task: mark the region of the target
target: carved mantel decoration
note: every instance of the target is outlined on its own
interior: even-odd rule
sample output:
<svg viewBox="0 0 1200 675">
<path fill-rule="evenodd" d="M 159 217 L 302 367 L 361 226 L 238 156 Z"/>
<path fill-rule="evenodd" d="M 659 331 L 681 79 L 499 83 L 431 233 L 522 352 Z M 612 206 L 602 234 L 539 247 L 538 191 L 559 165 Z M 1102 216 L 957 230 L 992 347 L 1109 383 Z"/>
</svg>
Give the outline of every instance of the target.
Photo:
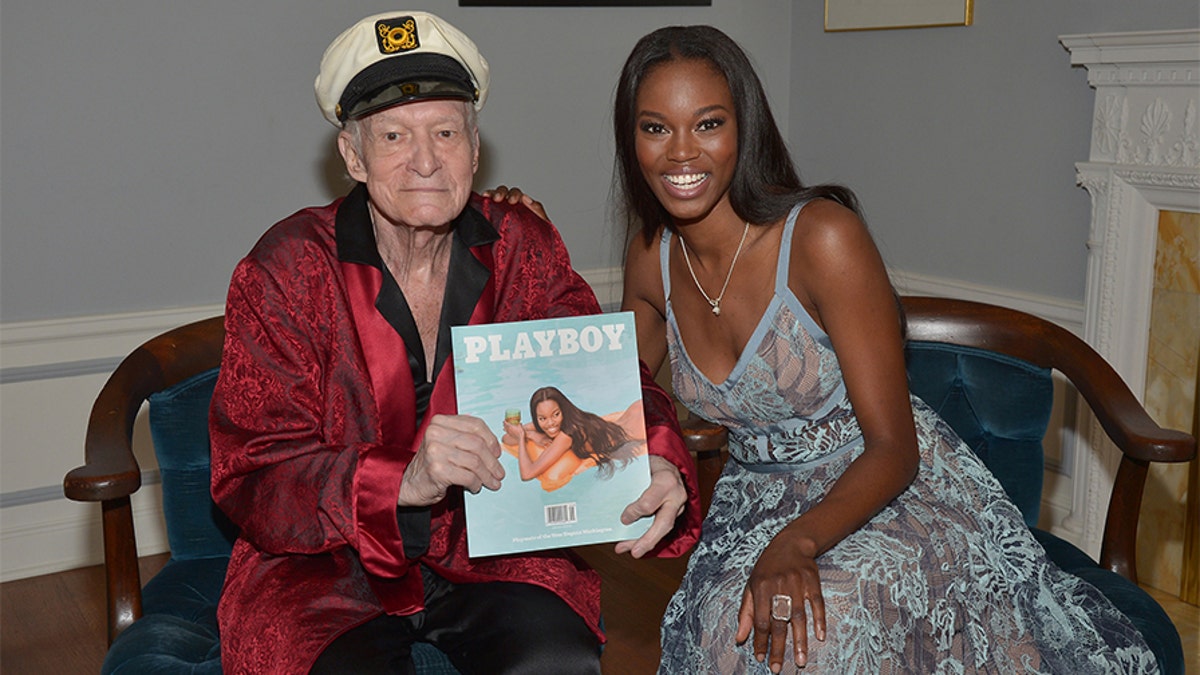
<svg viewBox="0 0 1200 675">
<path fill-rule="evenodd" d="M 1096 90 L 1089 158 L 1076 164 L 1078 181 L 1092 198 L 1092 218 L 1089 232 L 1084 339 L 1108 359 L 1140 398 L 1145 390 L 1156 241 L 1160 211 L 1200 212 L 1200 29 L 1062 36 L 1059 41 L 1069 50 L 1072 64 L 1087 67 L 1089 84 Z M 1072 514 L 1057 525 L 1093 556 L 1098 552 L 1109 484 L 1116 466 L 1117 454 L 1093 420 L 1078 421 L 1084 441 L 1100 453 L 1077 452 Z"/>
</svg>

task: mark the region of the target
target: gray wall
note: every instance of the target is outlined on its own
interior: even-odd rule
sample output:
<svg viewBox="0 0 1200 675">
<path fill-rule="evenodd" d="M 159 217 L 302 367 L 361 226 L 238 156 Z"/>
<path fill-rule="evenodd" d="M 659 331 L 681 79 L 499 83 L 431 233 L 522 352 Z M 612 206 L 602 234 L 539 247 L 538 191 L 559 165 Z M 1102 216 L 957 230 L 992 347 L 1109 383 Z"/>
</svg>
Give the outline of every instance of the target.
<svg viewBox="0 0 1200 675">
<path fill-rule="evenodd" d="M 1067 34 L 1195 28 L 1200 25 L 1200 5 L 1194 0 L 975 1 L 975 25 L 964 27 L 836 33 L 822 32 L 823 2 L 796 2 L 793 11 L 790 143 L 807 182 L 842 182 L 857 190 L 882 253 L 892 268 L 1077 302 L 1083 301 L 1091 204 L 1087 191 L 1075 185 L 1074 163 L 1088 159 L 1094 89 L 1088 87 L 1086 69 L 1070 66 L 1070 54 L 1056 39 Z"/>
<path fill-rule="evenodd" d="M 1074 184 L 1073 163 L 1086 157 L 1092 92 L 1057 40 L 1058 34 L 1195 27 L 1200 21 L 1195 0 L 1108 0 L 977 2 L 974 27 L 824 34 L 820 0 L 715 0 L 710 8 L 459 9 L 456 0 L 431 0 L 422 4 L 472 34 L 494 68 L 493 92 L 482 118 L 485 158 L 477 187 L 503 182 L 522 185 L 547 204 L 581 270 L 618 265 L 619 249 L 608 215 L 611 166 L 609 108 L 619 64 L 639 35 L 668 23 L 713 23 L 743 43 L 756 59 L 805 179 L 843 181 L 858 191 L 888 262 L 899 269 L 1073 300 L 1082 300 L 1089 200 Z M 358 18 L 396 5 L 358 0 L 336 3 L 290 0 L 171 2 L 152 0 L 4 2 L 0 16 L 0 323 L 221 303 L 231 267 L 267 226 L 301 207 L 326 202 L 344 191 L 330 127 L 315 108 L 311 86 L 322 49 L 336 34 Z"/>
<path fill-rule="evenodd" d="M 339 32 L 363 16 L 397 7 L 392 2 L 287 0 L 165 2 L 161 0 L 55 1 L 4 0 L 0 25 L 0 177 L 0 321 L 7 322 L 222 303 L 231 268 L 270 224 L 305 206 L 324 203 L 345 192 L 332 127 L 321 118 L 311 87 L 322 51 Z M 612 163 L 610 106 L 617 73 L 632 44 L 644 33 L 668 23 L 713 23 L 746 43 L 761 65 L 778 107 L 786 114 L 791 3 L 786 0 L 748 3 L 717 0 L 708 8 L 459 8 L 456 0 L 428 0 L 418 6 L 443 16 L 473 37 L 493 68 L 493 88 L 481 118 L 485 157 L 477 188 L 506 182 L 524 187 L 544 202 L 563 232 L 577 269 L 607 268 L 619 264 L 619 247 L 607 219 Z"/>
</svg>

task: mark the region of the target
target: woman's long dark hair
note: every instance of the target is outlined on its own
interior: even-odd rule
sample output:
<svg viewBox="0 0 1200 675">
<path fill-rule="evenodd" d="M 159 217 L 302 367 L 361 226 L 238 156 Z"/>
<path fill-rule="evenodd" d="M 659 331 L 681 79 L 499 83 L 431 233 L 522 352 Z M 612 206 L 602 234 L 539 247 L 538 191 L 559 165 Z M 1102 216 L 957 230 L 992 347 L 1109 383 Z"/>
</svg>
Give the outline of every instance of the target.
<svg viewBox="0 0 1200 675">
<path fill-rule="evenodd" d="M 567 434 L 572 440 L 571 451 L 581 459 L 592 458 L 596 463 L 601 477 L 610 476 L 613 472 L 613 456 L 623 445 L 631 440 L 620 425 L 610 422 L 595 414 L 579 409 L 557 388 L 548 386 L 535 390 L 530 400 L 530 409 L 533 426 L 541 433 L 545 433 L 538 421 L 537 405 L 548 400 L 555 402 L 562 412 L 561 432 Z"/>
<path fill-rule="evenodd" d="M 718 29 L 704 25 L 664 27 L 646 35 L 635 45 L 621 72 L 614 103 L 614 127 L 618 181 L 624 197 L 624 215 L 630 236 L 639 229 L 649 244 L 660 225 L 671 226 L 671 218 L 656 198 L 643 177 L 636 155 L 637 94 L 644 78 L 654 68 L 671 61 L 700 59 L 706 61 L 724 76 L 734 103 L 738 127 L 738 153 L 734 176 L 729 190 L 731 206 L 740 218 L 752 223 L 765 224 L 783 217 L 798 201 L 821 197 L 830 198 L 859 213 L 858 198 L 847 188 L 836 185 L 803 186 L 795 169 L 785 142 L 777 127 L 762 85 L 747 56 L 738 44 Z"/>
</svg>

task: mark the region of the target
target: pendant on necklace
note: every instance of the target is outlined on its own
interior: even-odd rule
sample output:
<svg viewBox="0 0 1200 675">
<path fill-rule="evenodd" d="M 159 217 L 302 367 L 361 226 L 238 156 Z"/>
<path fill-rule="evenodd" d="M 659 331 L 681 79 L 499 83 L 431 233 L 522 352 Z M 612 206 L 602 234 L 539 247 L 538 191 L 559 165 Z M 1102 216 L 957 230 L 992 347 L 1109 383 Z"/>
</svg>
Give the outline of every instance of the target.
<svg viewBox="0 0 1200 675">
<path fill-rule="evenodd" d="M 730 266 L 720 292 L 714 300 L 708 296 L 695 273 L 691 263 L 686 244 L 681 236 L 679 240 L 682 253 L 689 272 L 698 290 L 711 307 L 713 315 L 719 317 L 720 313 L 719 305 L 723 298 L 728 287 L 735 266 L 747 236 L 750 222 L 746 221 L 741 239 L 731 261 Z"/>
</svg>

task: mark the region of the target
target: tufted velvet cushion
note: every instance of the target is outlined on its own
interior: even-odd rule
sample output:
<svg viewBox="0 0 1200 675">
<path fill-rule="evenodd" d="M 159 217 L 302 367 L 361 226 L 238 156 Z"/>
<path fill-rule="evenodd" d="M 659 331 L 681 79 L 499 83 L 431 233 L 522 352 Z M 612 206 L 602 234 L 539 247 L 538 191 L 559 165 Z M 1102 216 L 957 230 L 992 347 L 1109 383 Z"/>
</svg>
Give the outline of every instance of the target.
<svg viewBox="0 0 1200 675">
<path fill-rule="evenodd" d="M 1052 403 L 1053 385 L 1050 371 L 1000 354 L 951 345 L 915 342 L 908 345 L 907 354 L 910 389 L 938 413 L 979 456 L 1001 483 L 1030 526 L 1036 526 L 1040 508 L 1044 459 L 1042 443 L 1049 421 Z"/>
<path fill-rule="evenodd" d="M 236 530 L 211 499 L 208 409 L 219 369 L 212 369 L 150 396 L 149 422 L 163 485 L 163 507 L 172 559 L 143 588 L 143 617 L 119 635 L 110 648 L 101 673 L 130 675 L 179 674 L 205 675 L 222 673 L 216 610 Z M 425 675 L 459 675 L 446 656 L 431 645 L 417 642 L 412 652 L 418 673 Z"/>
<path fill-rule="evenodd" d="M 229 555 L 237 535 L 236 528 L 215 505 L 211 498 L 208 411 L 219 369 L 213 369 L 150 396 L 150 429 L 162 482 L 163 506 L 172 561 L 190 560 Z"/>
<path fill-rule="evenodd" d="M 912 341 L 906 350 L 910 390 L 938 412 L 988 466 L 1023 514 L 1034 535 L 1056 565 L 1094 585 L 1128 617 L 1153 650 L 1164 675 L 1184 674 L 1182 645 L 1176 628 L 1159 604 L 1143 590 L 1122 576 L 1102 568 L 1085 553 L 1065 540 L 1036 528 L 1041 500 L 1043 473 L 1043 440 L 1052 408 L 1053 383 L 1050 371 L 1001 354 L 968 347 Z"/>
</svg>

